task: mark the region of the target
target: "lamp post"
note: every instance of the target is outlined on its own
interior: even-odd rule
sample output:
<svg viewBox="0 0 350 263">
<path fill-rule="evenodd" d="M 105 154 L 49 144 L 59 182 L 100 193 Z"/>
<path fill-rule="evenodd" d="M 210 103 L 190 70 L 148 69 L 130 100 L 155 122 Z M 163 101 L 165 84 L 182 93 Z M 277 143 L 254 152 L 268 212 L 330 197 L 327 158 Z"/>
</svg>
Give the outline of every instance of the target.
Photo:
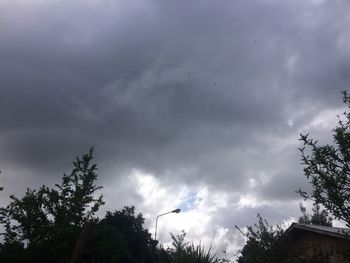
<svg viewBox="0 0 350 263">
<path fill-rule="evenodd" d="M 156 219 L 155 234 L 155 240 L 157 240 L 157 232 L 158 218 L 161 216 L 163 216 L 170 213 L 180 213 L 181 210 L 178 208 L 176 209 L 175 209 L 171 211 L 158 215 Z"/>
</svg>

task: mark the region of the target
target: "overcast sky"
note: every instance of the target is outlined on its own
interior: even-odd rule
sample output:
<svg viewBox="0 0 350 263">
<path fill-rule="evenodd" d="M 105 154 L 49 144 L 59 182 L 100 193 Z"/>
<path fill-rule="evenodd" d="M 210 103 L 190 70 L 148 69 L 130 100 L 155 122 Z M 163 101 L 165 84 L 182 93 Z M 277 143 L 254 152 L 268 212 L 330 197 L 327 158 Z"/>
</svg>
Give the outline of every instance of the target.
<svg viewBox="0 0 350 263">
<path fill-rule="evenodd" d="M 21 196 L 26 188 L 59 182 L 63 172 L 69 172 L 72 160 L 94 145 L 96 161 L 99 166 L 99 184 L 104 186 L 106 206 L 100 211 L 119 209 L 124 205 L 134 205 L 146 218 L 146 227 L 154 232 L 155 215 L 180 207 L 184 212 L 161 217 L 158 236 L 163 244 L 169 242 L 169 232 L 177 233 L 183 229 L 187 232 L 189 240 L 213 245 L 218 252 L 225 250 L 230 258 L 242 244 L 242 239 L 234 229 L 234 225 L 245 226 L 256 222 L 255 214 L 260 213 L 272 223 L 290 221 L 299 215 L 298 203 L 302 201 L 294 191 L 298 188 L 310 189 L 303 175 L 299 151 L 299 133 L 308 133 L 324 142 L 331 142 L 331 130 L 337 123 L 336 115 L 345 110 L 339 92 L 348 88 L 350 81 L 350 2 L 346 0 L 295 0 L 291 1 L 269 0 L 30 0 L 0 0 L 0 169 L 2 173 L 0 182 L 5 188 L 0 197 L 4 203 L 9 193 Z"/>
</svg>

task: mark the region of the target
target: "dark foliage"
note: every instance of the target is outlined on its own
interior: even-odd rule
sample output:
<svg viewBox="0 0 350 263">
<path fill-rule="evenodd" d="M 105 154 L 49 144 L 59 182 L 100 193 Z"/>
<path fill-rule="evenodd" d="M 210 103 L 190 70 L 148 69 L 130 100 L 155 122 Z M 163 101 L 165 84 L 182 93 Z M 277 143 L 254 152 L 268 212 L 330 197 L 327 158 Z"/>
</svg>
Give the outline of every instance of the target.
<svg viewBox="0 0 350 263">
<path fill-rule="evenodd" d="M 86 251 L 91 254 L 91 257 L 96 259 L 97 262 L 157 262 L 158 259 L 157 242 L 151 238 L 151 234 L 143 227 L 144 221 L 142 214 L 135 214 L 135 206 L 126 207 L 119 211 L 108 212 L 104 218 L 93 228 L 91 236 L 89 238 Z"/>
<path fill-rule="evenodd" d="M 134 262 L 170 262 L 169 252 L 157 246 L 157 241 L 153 240 L 150 233 L 143 227 L 144 221 L 142 214 L 135 214 L 135 207 L 124 207 L 121 211 L 107 212 L 106 216 L 101 220 L 93 217 L 103 203 L 102 196 L 96 197 L 96 191 L 102 188 L 96 185 L 97 175 L 97 165 L 92 163 L 93 157 L 93 148 L 89 152 L 73 162 L 72 173 L 63 175 L 61 184 L 57 184 L 52 188 L 43 186 L 36 190 L 28 189 L 22 199 L 11 194 L 9 205 L 0 208 L 0 222 L 4 230 L 3 237 L 3 242 L 0 246 L 0 261 L 5 263 L 9 262 L 56 262 L 60 263 L 71 262 L 93 262 L 97 263 Z"/>
<path fill-rule="evenodd" d="M 327 211 L 321 209 L 319 204 L 315 204 L 313 208 L 312 209 L 313 214 L 308 214 L 305 207 L 301 204 L 300 205 L 300 210 L 302 214 L 303 215 L 299 217 L 298 221 L 299 223 L 315 225 L 330 226 L 331 228 L 332 224 L 333 218 L 329 216 Z"/>
<path fill-rule="evenodd" d="M 173 248 L 169 249 L 168 250 L 170 257 L 172 263 L 197 263 L 195 262 L 204 263 L 223 263 L 228 261 L 221 259 L 216 258 L 215 254 L 211 254 L 211 246 L 207 251 L 200 245 L 195 245 L 192 243 L 185 242 L 186 233 L 182 231 L 182 233 L 178 235 L 174 235 L 171 233 L 172 240 L 172 244 Z"/>
<path fill-rule="evenodd" d="M 311 139 L 308 134 L 301 136 L 300 140 L 303 142 L 304 146 L 300 148 L 302 159 L 304 166 L 304 174 L 310 182 L 313 188 L 312 192 L 308 193 L 299 188 L 298 193 L 306 199 L 310 199 L 317 203 L 322 205 L 337 218 L 346 221 L 348 228 L 350 225 L 350 113 L 345 111 L 342 117 L 338 117 L 338 124 L 333 131 L 333 144 L 319 145 L 317 140 Z M 343 91 L 343 102 L 350 108 L 350 98 L 347 92 Z"/>
<path fill-rule="evenodd" d="M 288 247 L 283 243 L 279 242 L 284 232 L 280 225 L 273 227 L 264 219 L 258 214 L 257 217 L 259 222 L 253 225 L 255 226 L 248 226 L 246 231 L 241 230 L 238 226 L 234 226 L 240 231 L 241 234 L 245 236 L 247 240 L 245 245 L 239 254 L 238 262 L 241 263 L 272 263 L 289 262 L 291 255 L 289 255 Z"/>
<path fill-rule="evenodd" d="M 107 212 L 103 219 L 94 218 L 95 214 L 103 203 L 102 196 L 96 197 L 96 193 L 101 187 L 94 185 L 97 178 L 97 166 L 92 164 L 93 156 L 93 148 L 73 163 L 73 171 L 68 175 L 64 174 L 61 184 L 56 184 L 54 188 L 43 186 L 36 190 L 28 189 L 22 198 L 11 195 L 9 205 L 0 208 L 0 222 L 4 230 L 3 237 L 3 242 L 0 246 L 0 262 L 5 263 L 15 262 L 22 263 L 44 263 L 48 262 L 67 263 L 120 263 L 124 262 L 133 263 L 161 263 L 184 262 L 192 263 L 219 262 L 209 251 L 205 251 L 201 246 L 188 245 L 171 249 L 164 249 L 157 245 L 157 241 L 153 240 L 148 230 L 143 227 L 144 219 L 141 213 L 136 214 L 134 206 L 126 206 L 121 211 Z"/>
<path fill-rule="evenodd" d="M 64 174 L 62 180 L 61 184 L 56 184 L 54 189 L 43 186 L 37 190 L 27 189 L 23 198 L 18 198 L 12 194 L 10 197 L 11 201 L 7 206 L 0 209 L 0 222 L 3 226 L 5 230 L 3 234 L 4 238 L 4 242 L 1 246 L 0 254 L 1 262 L 65 262 L 70 258 L 74 245 L 85 222 L 91 220 L 99 208 L 103 204 L 102 197 L 94 198 L 96 190 L 102 188 L 94 185 L 97 178 L 96 165 L 91 163 L 93 159 L 93 149 L 91 148 L 89 152 L 73 162 L 73 171 L 68 175 Z"/>
</svg>

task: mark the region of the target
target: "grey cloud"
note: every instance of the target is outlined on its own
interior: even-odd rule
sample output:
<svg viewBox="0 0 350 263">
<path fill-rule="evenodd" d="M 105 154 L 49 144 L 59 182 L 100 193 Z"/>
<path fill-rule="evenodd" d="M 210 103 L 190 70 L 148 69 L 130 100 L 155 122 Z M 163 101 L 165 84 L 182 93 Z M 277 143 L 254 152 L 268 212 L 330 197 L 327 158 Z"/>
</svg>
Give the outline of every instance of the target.
<svg viewBox="0 0 350 263">
<path fill-rule="evenodd" d="M 116 1 L 74 2 L 36 2 L 28 5 L 15 1 L 11 3 L 6 1 L 0 4 L 0 75 L 0 155 L 3 167 L 39 169 L 35 181 L 48 176 L 56 179 L 61 173 L 57 172 L 72 158 L 92 145 L 96 146 L 97 159 L 108 176 L 102 178 L 107 183 L 111 174 L 122 177 L 133 167 L 153 173 L 163 180 L 175 183 L 208 184 L 218 188 L 239 192 L 252 191 L 246 184 L 249 177 L 259 179 L 259 173 L 264 172 L 268 178 L 293 185 L 302 184 L 299 161 L 294 146 L 283 148 L 288 154 L 281 156 L 270 152 L 268 148 L 278 148 L 277 143 L 271 145 L 263 140 L 270 134 L 281 139 L 295 135 L 297 141 L 298 131 L 320 109 L 337 107 L 341 104 L 338 91 L 347 88 L 349 56 L 346 47 L 341 45 L 341 40 L 349 37 L 344 15 L 350 4 L 340 1 L 334 3 L 327 1 L 317 7 L 303 1 L 284 3 L 276 1 L 168 1 L 143 1 L 143 3 Z M 253 193 L 267 199 L 292 199 L 292 194 L 282 187 L 268 183 Z M 288 124 L 288 118 L 301 109 L 305 110 L 292 128 Z"/>
</svg>

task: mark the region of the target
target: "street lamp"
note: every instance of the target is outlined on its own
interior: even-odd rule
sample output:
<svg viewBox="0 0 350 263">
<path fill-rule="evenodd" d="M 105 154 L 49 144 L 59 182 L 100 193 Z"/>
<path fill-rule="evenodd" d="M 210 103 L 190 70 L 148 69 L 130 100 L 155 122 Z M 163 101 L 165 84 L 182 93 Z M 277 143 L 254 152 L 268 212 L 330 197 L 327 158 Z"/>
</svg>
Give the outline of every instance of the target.
<svg viewBox="0 0 350 263">
<path fill-rule="evenodd" d="M 155 240 L 157 240 L 157 230 L 158 218 L 161 216 L 171 213 L 180 213 L 181 210 L 178 208 L 176 209 L 175 209 L 171 211 L 158 215 L 156 219 L 155 234 Z"/>
</svg>

